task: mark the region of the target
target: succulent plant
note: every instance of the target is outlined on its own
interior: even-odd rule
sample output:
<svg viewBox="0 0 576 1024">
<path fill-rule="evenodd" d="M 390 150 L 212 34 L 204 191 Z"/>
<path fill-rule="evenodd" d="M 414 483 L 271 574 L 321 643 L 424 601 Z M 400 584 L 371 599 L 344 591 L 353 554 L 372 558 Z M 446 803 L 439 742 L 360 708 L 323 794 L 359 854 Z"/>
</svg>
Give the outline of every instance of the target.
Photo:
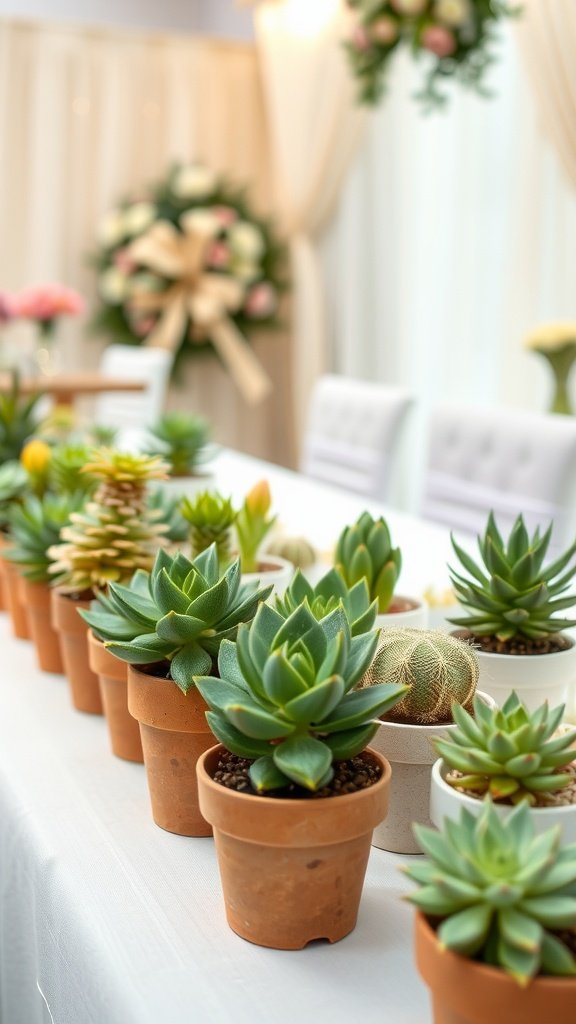
<svg viewBox="0 0 576 1024">
<path fill-rule="evenodd" d="M 85 499 L 81 492 L 69 493 L 65 492 L 57 495 L 48 493 L 41 498 L 35 495 L 30 495 L 21 503 L 12 507 L 9 520 L 12 545 L 4 554 L 7 559 L 17 564 L 25 577 L 34 582 L 59 582 L 50 571 L 51 559 L 48 554 L 49 549 L 58 542 L 61 530 L 69 521 L 72 514 L 80 509 Z"/>
<path fill-rule="evenodd" d="M 271 498 L 269 486 L 267 480 L 262 480 L 253 487 L 247 495 L 242 506 L 236 515 L 235 526 L 242 568 L 245 573 L 256 572 L 258 568 L 258 554 L 264 540 L 274 524 L 276 517 L 270 516 Z"/>
<path fill-rule="evenodd" d="M 451 722 L 453 702 L 471 709 L 479 674 L 478 660 L 468 644 L 439 631 L 429 631 L 414 629 L 391 629 L 382 631 L 375 659 L 359 683 L 359 689 L 386 681 L 404 684 L 409 688 L 404 697 L 394 708 L 390 718 L 398 722 L 426 725 Z"/>
<path fill-rule="evenodd" d="M 0 530 L 6 531 L 11 507 L 17 502 L 21 501 L 29 488 L 29 478 L 27 472 L 17 460 L 10 460 L 0 466 Z"/>
<path fill-rule="evenodd" d="M 513 691 L 501 709 L 488 707 L 476 697 L 474 701 L 474 716 L 455 704 L 452 710 L 457 728 L 450 733 L 449 739 L 434 738 L 433 742 L 435 749 L 449 767 L 457 770 L 463 776 L 446 778 L 450 784 L 479 795 L 489 794 L 492 799 L 515 803 L 524 800 L 533 805 L 538 794 L 550 793 L 561 789 L 573 781 L 571 774 L 556 771 L 576 760 L 576 730 L 567 730 L 554 735 L 563 718 L 564 705 L 550 710 L 546 701 L 535 712 L 529 712 Z"/>
<path fill-rule="evenodd" d="M 275 608 L 284 618 L 288 618 L 305 600 L 315 618 L 320 621 L 341 605 L 346 615 L 353 636 L 373 630 L 377 609 L 376 600 L 371 603 L 366 579 L 360 580 L 349 589 L 341 576 L 335 569 L 332 569 L 313 587 L 298 569 L 291 582 L 282 596 L 275 595 Z"/>
<path fill-rule="evenodd" d="M 401 567 L 401 553 L 399 548 L 392 548 L 389 529 L 383 517 L 376 520 L 365 510 L 354 525 L 345 528 L 338 539 L 335 554 L 335 564 L 349 587 L 362 578 L 367 579 L 371 599 L 378 599 L 378 613 L 385 613 L 389 608 Z"/>
<path fill-rule="evenodd" d="M 463 808 L 459 822 L 446 820 L 443 833 L 417 824 L 415 834 L 428 859 L 405 866 L 405 873 L 421 887 L 407 898 L 426 915 L 440 921 L 436 932 L 439 946 L 503 969 L 524 986 L 535 974 L 576 976 L 576 959 L 556 933 L 573 928 L 576 917 L 576 844 L 561 847 L 559 826 L 536 836 L 529 809 L 525 803 L 515 808 L 508 818 L 501 820 L 489 799 L 478 818 Z"/>
<path fill-rule="evenodd" d="M 193 684 L 193 676 L 209 672 L 214 668 L 222 640 L 235 638 L 239 624 L 254 618 L 258 604 L 269 596 L 271 586 L 259 589 L 257 583 L 241 584 L 240 565 L 238 558 L 224 572 L 220 569 L 216 545 L 212 546 L 191 561 L 179 552 L 173 556 L 160 549 L 150 574 L 137 572 L 127 586 L 111 583 L 107 595 L 100 595 L 90 610 L 81 614 L 115 656 L 132 664 L 150 665 L 165 661 L 170 662 L 170 677 L 186 694 Z"/>
<path fill-rule="evenodd" d="M 18 374 L 13 371 L 11 387 L 9 391 L 0 394 L 0 463 L 19 458 L 25 442 L 35 433 L 38 422 L 37 406 L 42 395 L 38 393 L 27 397 L 21 394 Z"/>
<path fill-rule="evenodd" d="M 271 540 L 267 545 L 267 553 L 279 556 L 289 561 L 297 568 L 305 569 L 310 567 L 317 561 L 317 553 L 313 546 L 305 537 L 281 535 Z"/>
<path fill-rule="evenodd" d="M 518 634 L 534 639 L 543 638 L 576 625 L 576 620 L 556 617 L 557 613 L 576 604 L 576 596 L 561 596 L 568 589 L 576 571 L 576 563 L 567 568 L 576 552 L 576 541 L 559 557 L 545 566 L 544 562 L 551 537 L 552 525 L 541 535 L 538 527 L 530 538 L 521 515 L 517 517 L 506 544 L 499 533 L 494 516 L 491 511 L 484 536 L 477 538 L 483 565 L 479 565 L 452 539 L 453 548 L 468 575 L 468 578 L 451 569 L 451 579 L 459 601 L 470 612 L 466 617 L 449 619 L 453 624 L 465 627 L 478 636 L 494 635 L 501 641 L 510 640 Z"/>
<path fill-rule="evenodd" d="M 194 500 L 183 498 L 181 502 L 180 509 L 183 517 L 190 525 L 190 538 L 192 553 L 194 557 L 215 543 L 218 553 L 219 561 L 222 566 L 229 564 L 231 557 L 231 530 L 236 518 L 236 512 L 232 505 L 231 499 L 226 499 L 217 492 L 204 492 L 197 495 Z"/>
<path fill-rule="evenodd" d="M 53 447 L 49 468 L 48 480 L 49 488 L 57 493 L 83 493 L 85 496 L 94 492 L 98 478 L 85 471 L 85 466 L 89 463 L 91 450 L 88 446 L 80 443 L 67 442 Z"/>
<path fill-rule="evenodd" d="M 210 457 L 208 445 L 210 430 L 208 422 L 202 417 L 182 412 L 171 412 L 163 415 L 149 430 L 152 440 L 148 447 L 148 454 L 160 455 L 169 464 L 171 476 L 179 476 L 193 474 L 196 468 Z"/>
<path fill-rule="evenodd" d="M 158 517 L 158 521 L 164 523 L 166 527 L 165 539 L 171 544 L 181 544 L 188 540 L 189 528 L 187 523 L 182 514 L 181 509 L 182 496 L 176 495 L 161 487 L 149 489 L 147 500 L 148 508 L 154 511 Z"/>
<path fill-rule="evenodd" d="M 261 605 L 251 626 L 239 627 L 236 644 L 224 641 L 220 649 L 219 664 L 220 679 L 205 677 L 196 679 L 196 685 L 211 709 L 207 718 L 213 732 L 229 751 L 242 756 L 256 759 L 250 768 L 250 779 L 254 789 L 260 792 L 281 788 L 292 782 L 313 791 L 329 783 L 333 773 L 332 762 L 353 757 L 365 747 L 377 728 L 376 717 L 391 707 L 404 692 L 405 687 L 386 683 L 366 691 L 350 692 L 371 661 L 378 638 L 377 632 L 352 637 L 346 617 L 340 607 L 318 623 L 307 604 L 301 604 L 287 619 L 269 606 Z"/>
<path fill-rule="evenodd" d="M 70 523 L 61 530 L 62 543 L 52 546 L 47 553 L 53 561 L 50 572 L 60 577 L 59 585 L 73 592 L 96 591 L 114 581 L 128 580 L 137 568 L 150 569 L 167 526 L 157 522 L 158 513 L 147 507 L 147 482 L 165 477 L 165 466 L 160 459 L 103 449 L 93 452 L 92 460 L 84 466 L 84 471 L 98 478 L 100 482 L 92 500 L 88 501 L 83 510 L 72 514 Z"/>
</svg>

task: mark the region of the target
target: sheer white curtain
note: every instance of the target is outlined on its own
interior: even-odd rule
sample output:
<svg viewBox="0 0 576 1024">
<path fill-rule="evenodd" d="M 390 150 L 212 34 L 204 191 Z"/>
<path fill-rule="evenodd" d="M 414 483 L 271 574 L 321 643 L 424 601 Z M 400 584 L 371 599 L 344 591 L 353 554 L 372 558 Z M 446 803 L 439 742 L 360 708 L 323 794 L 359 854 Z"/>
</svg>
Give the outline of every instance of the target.
<svg viewBox="0 0 576 1024">
<path fill-rule="evenodd" d="M 414 504 L 425 444 L 425 410 L 439 400 L 457 398 L 480 404 L 501 403 L 545 409 L 549 390 L 544 366 L 522 350 L 522 337 L 531 326 L 546 319 L 576 319 L 576 200 L 564 182 L 555 156 L 538 128 L 533 101 L 511 32 L 505 33 L 499 45 L 499 61 L 490 79 L 495 98 L 487 101 L 455 90 L 446 112 L 423 117 L 411 97 L 419 77 L 409 59 L 400 60 L 394 69 L 387 98 L 373 115 L 365 143 L 351 171 L 337 213 L 323 240 L 323 260 L 328 286 L 332 367 L 345 374 L 400 383 L 417 393 L 422 420 L 414 424 L 406 470 L 404 498 Z"/>
</svg>

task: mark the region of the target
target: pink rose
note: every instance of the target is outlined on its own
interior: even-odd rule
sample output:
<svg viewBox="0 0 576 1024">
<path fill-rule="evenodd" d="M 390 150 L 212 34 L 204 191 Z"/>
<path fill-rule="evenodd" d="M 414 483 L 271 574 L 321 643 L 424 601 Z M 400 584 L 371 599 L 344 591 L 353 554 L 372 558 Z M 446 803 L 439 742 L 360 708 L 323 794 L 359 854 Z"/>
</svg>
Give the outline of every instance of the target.
<svg viewBox="0 0 576 1024">
<path fill-rule="evenodd" d="M 146 337 L 154 328 L 156 321 L 154 317 L 145 317 L 137 320 L 133 322 L 132 327 L 135 333 L 139 337 Z"/>
<path fill-rule="evenodd" d="M 8 293 L 0 291 L 0 326 L 8 323 L 13 318 L 15 314 L 12 300 L 8 294 Z"/>
<path fill-rule="evenodd" d="M 51 284 L 24 289 L 15 296 L 13 302 L 14 314 L 19 317 L 39 321 L 50 321 L 61 315 L 76 315 L 82 312 L 84 308 L 84 301 L 78 293 L 60 284 Z"/>
<path fill-rule="evenodd" d="M 434 54 L 441 59 L 449 56 L 454 53 L 457 47 L 457 43 L 455 37 L 451 31 L 444 27 L 439 25 L 430 25 L 424 31 L 422 35 L 422 46 Z"/>
<path fill-rule="evenodd" d="M 357 51 L 364 52 L 370 49 L 371 41 L 366 29 L 361 25 L 357 25 L 354 30 L 352 36 L 352 44 Z"/>
<path fill-rule="evenodd" d="M 275 287 L 269 282 L 260 282 L 253 287 L 249 292 L 244 307 L 245 313 L 249 316 L 255 319 L 264 319 L 270 316 L 275 312 L 277 305 L 277 293 Z"/>
<path fill-rule="evenodd" d="M 224 228 L 231 226 L 238 218 L 238 215 L 236 210 L 230 207 L 224 206 L 216 206 L 211 208 L 211 211 L 220 225 Z"/>
<path fill-rule="evenodd" d="M 398 36 L 398 25 L 394 18 L 384 15 L 371 24 L 370 29 L 370 36 L 376 42 L 386 46 L 394 42 Z"/>
<path fill-rule="evenodd" d="M 207 253 L 207 265 L 214 268 L 221 269 L 228 267 L 230 262 L 230 249 L 223 241 L 215 241 L 210 246 Z"/>
<path fill-rule="evenodd" d="M 128 246 L 120 249 L 114 254 L 113 259 L 114 265 L 124 273 L 128 275 L 132 274 L 136 270 L 137 265 L 132 258 Z"/>
</svg>

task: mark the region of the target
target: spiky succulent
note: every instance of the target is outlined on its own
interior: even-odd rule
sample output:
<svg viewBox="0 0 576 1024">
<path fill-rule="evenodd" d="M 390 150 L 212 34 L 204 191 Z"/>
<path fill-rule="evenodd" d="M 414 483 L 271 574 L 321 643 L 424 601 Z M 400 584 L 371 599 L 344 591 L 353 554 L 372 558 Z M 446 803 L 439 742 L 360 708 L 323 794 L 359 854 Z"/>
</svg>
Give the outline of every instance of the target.
<svg viewBox="0 0 576 1024">
<path fill-rule="evenodd" d="M 25 443 L 35 432 L 38 422 L 37 406 L 42 394 L 36 394 L 26 397 L 21 394 L 18 374 L 13 372 L 10 390 L 0 394 L 0 463 L 10 460 L 18 459 Z"/>
<path fill-rule="evenodd" d="M 12 460 L 0 465 L 0 530 L 6 530 L 11 509 L 14 504 L 21 501 L 29 488 L 30 481 L 27 472 L 17 460 Z"/>
<path fill-rule="evenodd" d="M 306 601 L 315 618 L 320 621 L 341 605 L 346 615 L 353 636 L 373 630 L 377 609 L 376 600 L 371 603 L 366 579 L 360 580 L 349 589 L 341 575 L 334 569 L 332 569 L 313 587 L 298 569 L 291 582 L 282 596 L 276 594 L 275 601 L 276 610 L 287 619 L 299 605 Z"/>
<path fill-rule="evenodd" d="M 236 516 L 235 525 L 236 534 L 243 572 L 249 573 L 258 571 L 258 555 L 264 540 L 276 521 L 276 517 L 270 514 L 272 501 L 269 486 L 267 480 L 261 480 L 250 490 Z"/>
<path fill-rule="evenodd" d="M 147 506 L 147 482 L 165 477 L 165 466 L 160 459 L 103 449 L 94 451 L 92 459 L 83 469 L 101 481 L 94 495 L 81 512 L 73 513 L 69 525 L 63 528 L 60 535 L 62 543 L 50 547 L 48 554 L 53 561 L 50 572 L 60 577 L 60 585 L 71 591 L 99 590 L 113 581 L 125 581 L 139 568 L 150 569 L 166 528 L 164 524 L 157 522 L 158 514 Z"/>
<path fill-rule="evenodd" d="M 375 659 L 358 685 L 362 688 L 386 681 L 401 683 L 410 688 L 394 709 L 390 717 L 395 721 L 414 724 L 427 725 L 452 721 L 452 708 L 453 702 L 471 709 L 479 674 L 478 660 L 469 645 L 442 632 L 413 629 L 391 629 L 382 631 Z"/>
<path fill-rule="evenodd" d="M 292 782 L 313 791 L 327 784 L 333 776 L 332 762 L 351 758 L 364 748 L 376 730 L 375 718 L 391 707 L 404 691 L 404 687 L 387 683 L 363 692 L 350 692 L 371 661 L 377 641 L 377 632 L 352 637 L 346 617 L 340 607 L 318 623 L 307 604 L 302 604 L 287 619 L 269 606 L 261 605 L 251 626 L 239 628 L 236 644 L 224 642 L 220 648 L 219 665 L 220 679 L 205 676 L 196 680 L 196 685 L 211 709 L 207 717 L 213 733 L 233 753 L 256 760 L 250 769 L 251 784 L 259 792 L 281 788 Z"/>
<path fill-rule="evenodd" d="M 166 525 L 166 530 L 165 539 L 172 544 L 182 544 L 188 539 L 189 527 L 181 512 L 182 497 L 160 487 L 154 487 L 148 492 L 147 501 L 147 506 L 158 515 L 158 520 Z"/>
<path fill-rule="evenodd" d="M 51 559 L 48 554 L 49 549 L 58 542 L 61 530 L 69 521 L 72 514 L 81 508 L 85 498 L 82 493 L 64 493 L 58 495 L 49 493 L 40 498 L 34 495 L 28 496 L 21 505 L 15 505 L 10 512 L 10 533 L 12 545 L 5 553 L 4 557 L 17 564 L 25 577 L 34 582 L 59 582 L 50 571 Z"/>
<path fill-rule="evenodd" d="M 225 498 L 217 492 L 204 492 L 199 494 L 192 500 L 185 497 L 181 500 L 180 510 L 184 518 L 190 525 L 190 540 L 193 557 L 198 555 L 215 542 L 221 566 L 225 566 L 231 561 L 231 530 L 236 518 L 236 512 L 232 505 L 231 499 Z"/>
<path fill-rule="evenodd" d="M 435 749 L 449 767 L 457 770 L 462 776 L 446 778 L 450 784 L 479 795 L 489 794 L 493 799 L 516 803 L 523 799 L 533 804 L 538 794 L 555 792 L 573 781 L 572 775 L 556 770 L 570 764 L 576 757 L 576 730 L 566 730 L 554 735 L 563 718 L 564 705 L 550 710 L 546 701 L 535 712 L 529 712 L 513 691 L 501 709 L 488 707 L 476 696 L 473 716 L 455 704 L 452 711 L 457 728 L 451 731 L 449 739 L 433 738 Z"/>
<path fill-rule="evenodd" d="M 87 445 L 71 442 L 55 446 L 52 451 L 48 472 L 48 480 L 49 488 L 57 493 L 67 492 L 68 493 L 81 492 L 86 495 L 93 493 L 97 483 L 96 477 L 85 471 L 85 466 L 89 463 L 91 450 Z"/>
<path fill-rule="evenodd" d="M 392 548 L 389 528 L 383 518 L 375 520 L 366 510 L 353 525 L 345 528 L 338 539 L 335 554 L 335 564 L 349 587 L 362 578 L 366 579 L 369 587 L 370 597 L 378 601 L 378 613 L 385 613 L 389 608 L 401 567 L 401 553 L 399 548 Z"/>
<path fill-rule="evenodd" d="M 163 415 L 148 431 L 152 439 L 148 446 L 148 454 L 159 455 L 170 465 L 170 473 L 175 476 L 192 474 L 199 465 L 207 461 L 211 454 L 208 444 L 210 433 L 209 423 L 202 417 L 183 412 L 171 412 Z"/>
<path fill-rule="evenodd" d="M 576 959 L 555 933 L 574 928 L 576 917 L 576 844 L 561 847 L 559 826 L 536 836 L 528 807 L 524 802 L 502 821 L 489 799 L 478 818 L 463 808 L 459 821 L 446 820 L 443 833 L 418 824 L 414 829 L 419 843 L 429 859 L 405 866 L 405 873 L 421 887 L 407 898 L 427 916 L 440 920 L 436 936 L 442 947 L 504 969 L 523 986 L 537 974 L 568 976 L 576 975 Z"/>
<path fill-rule="evenodd" d="M 576 541 L 559 557 L 545 566 L 544 562 L 551 538 L 552 523 L 541 536 L 539 528 L 529 537 L 522 515 L 517 517 L 506 544 L 500 533 L 491 511 L 484 536 L 478 538 L 482 565 L 477 564 L 452 538 L 453 548 L 469 577 L 451 569 L 451 579 L 459 601 L 469 613 L 466 617 L 449 619 L 453 624 L 465 627 L 479 636 L 492 635 L 505 642 L 518 634 L 535 639 L 545 637 L 576 625 L 576 619 L 556 617 L 557 613 L 576 604 L 576 596 L 562 596 L 570 585 L 576 571 L 576 564 L 569 565 L 576 552 Z"/>
<path fill-rule="evenodd" d="M 179 552 L 172 557 L 162 549 L 158 553 L 151 573 L 137 572 L 127 586 L 111 583 L 107 595 L 100 595 L 90 610 L 81 614 L 115 656 L 131 664 L 150 665 L 165 661 L 169 662 L 171 677 L 185 694 L 193 684 L 193 676 L 210 672 L 215 665 L 222 640 L 235 638 L 240 623 L 249 621 L 254 617 L 258 604 L 269 596 L 271 586 L 258 589 L 258 583 L 241 584 L 239 559 L 235 560 L 224 572 L 220 569 L 216 547 L 212 546 L 191 561 Z"/>
</svg>

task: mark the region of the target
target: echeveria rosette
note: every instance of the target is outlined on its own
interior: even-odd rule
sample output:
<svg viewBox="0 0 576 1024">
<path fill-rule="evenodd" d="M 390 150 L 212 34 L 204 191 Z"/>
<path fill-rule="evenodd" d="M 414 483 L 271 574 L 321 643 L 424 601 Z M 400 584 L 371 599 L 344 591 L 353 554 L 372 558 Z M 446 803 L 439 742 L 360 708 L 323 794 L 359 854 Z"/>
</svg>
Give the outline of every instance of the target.
<svg viewBox="0 0 576 1024">
<path fill-rule="evenodd" d="M 235 188 L 206 166 L 174 164 L 163 178 L 144 195 L 122 201 L 104 217 L 100 232 L 100 246 L 94 260 L 98 274 L 101 305 L 94 320 L 94 327 L 114 340 L 126 344 L 143 344 L 157 322 L 158 312 L 138 310 L 133 302 L 135 291 L 144 289 L 148 293 L 167 291 L 174 283 L 174 278 L 150 272 L 149 268 L 134 261 L 130 246 L 159 220 L 165 221 L 182 231 L 182 218 L 193 213 L 218 220 L 218 229 L 206 254 L 205 272 L 227 276 L 242 285 L 242 297 L 239 307 L 229 311 L 230 317 L 243 336 L 249 338 L 253 330 L 276 325 L 280 296 L 286 285 L 284 270 L 284 249 L 277 237 L 272 223 L 256 215 L 243 190 Z M 200 336 L 189 318 L 175 351 L 175 368 L 179 366 L 182 358 L 207 350 L 211 345 L 210 337 L 203 331 Z"/>
<path fill-rule="evenodd" d="M 301 572 L 299 568 L 283 595 L 275 595 L 275 609 L 286 618 L 295 611 L 297 607 L 306 601 L 314 617 L 320 621 L 341 605 L 347 618 L 353 636 L 373 630 L 377 611 L 377 600 L 371 601 L 367 582 L 363 578 L 348 588 L 341 574 L 334 569 L 329 570 L 314 587 Z"/>
<path fill-rule="evenodd" d="M 193 676 L 210 672 L 214 666 L 223 640 L 235 639 L 239 624 L 249 621 L 254 617 L 258 604 L 269 596 L 272 586 L 259 588 L 257 583 L 241 584 L 240 564 L 238 558 L 224 571 L 220 569 L 216 545 L 212 546 L 192 561 L 179 552 L 172 556 L 163 550 L 159 550 L 151 573 L 137 572 L 128 585 L 111 584 L 107 595 L 100 595 L 90 610 L 80 613 L 115 656 L 131 664 L 148 666 L 162 662 L 169 662 L 170 676 L 185 694 L 193 685 Z"/>
<path fill-rule="evenodd" d="M 218 664 L 220 678 L 204 677 L 194 681 L 211 710 L 206 715 L 212 731 L 230 752 L 255 760 L 249 769 L 253 789 L 263 792 L 284 787 L 292 782 L 314 791 L 329 783 L 333 775 L 332 762 L 351 758 L 363 750 L 379 726 L 377 719 L 405 693 L 405 687 L 385 683 L 368 690 L 351 692 L 371 661 L 378 639 L 377 631 L 352 637 L 342 607 L 318 622 L 307 605 L 303 603 L 286 619 L 269 605 L 261 605 L 251 625 L 239 627 L 236 643 L 222 642 Z"/>
<path fill-rule="evenodd" d="M 560 556 L 549 564 L 543 565 L 551 538 L 552 523 L 541 536 L 538 526 L 530 538 L 521 514 L 517 517 L 506 543 L 500 534 L 493 513 L 490 512 L 485 533 L 477 539 L 483 565 L 477 563 L 452 539 L 453 548 L 468 576 L 450 569 L 451 581 L 460 603 L 468 612 L 467 616 L 449 619 L 453 624 L 464 627 L 479 636 L 495 636 L 503 642 L 519 635 L 534 639 L 544 638 L 576 625 L 576 619 L 560 618 L 557 613 L 576 604 L 576 596 L 562 596 L 569 587 L 576 572 L 576 565 L 573 561 L 576 550 L 576 541 Z"/>
<path fill-rule="evenodd" d="M 452 712 L 456 726 L 445 739 L 436 737 L 432 742 L 436 750 L 449 768 L 456 769 L 461 775 L 446 778 L 449 784 L 481 796 L 488 793 L 492 799 L 515 803 L 525 800 L 532 805 L 539 794 L 552 793 L 565 787 L 573 781 L 573 776 L 557 769 L 567 767 L 576 757 L 576 730 L 564 730 L 555 735 L 563 719 L 564 705 L 551 710 L 546 701 L 535 711 L 529 712 L 513 691 L 501 708 L 490 708 L 476 696 L 473 716 L 457 705 L 453 705 Z"/>
<path fill-rule="evenodd" d="M 401 549 L 392 547 L 390 532 L 386 522 L 382 517 L 376 520 L 366 510 L 354 524 L 345 528 L 337 541 L 334 559 L 336 566 L 349 588 L 363 578 L 367 581 L 371 599 L 378 600 L 378 613 L 384 613 L 388 610 L 401 569 Z"/>
<path fill-rule="evenodd" d="M 69 523 L 71 515 L 80 510 L 85 500 L 85 495 L 80 491 L 72 493 L 66 492 L 59 494 L 47 493 L 41 498 L 35 495 L 28 495 L 22 503 L 13 506 L 9 514 L 11 546 L 2 555 L 18 566 L 23 576 L 33 582 L 53 584 L 59 582 L 50 571 L 52 560 L 48 553 L 49 549 L 58 543 L 61 529 Z"/>
<path fill-rule="evenodd" d="M 489 799 L 478 818 L 463 808 L 459 821 L 446 819 L 442 833 L 418 824 L 414 829 L 419 843 L 428 859 L 404 867 L 407 875 L 421 887 L 407 898 L 426 916 L 439 921 L 436 933 L 441 947 L 503 969 L 524 986 L 539 973 L 556 976 L 576 976 L 576 959 L 555 933 L 574 928 L 576 917 L 576 844 L 561 846 L 559 826 L 536 836 L 528 805 L 522 802 L 506 819 L 501 819 Z"/>
</svg>

